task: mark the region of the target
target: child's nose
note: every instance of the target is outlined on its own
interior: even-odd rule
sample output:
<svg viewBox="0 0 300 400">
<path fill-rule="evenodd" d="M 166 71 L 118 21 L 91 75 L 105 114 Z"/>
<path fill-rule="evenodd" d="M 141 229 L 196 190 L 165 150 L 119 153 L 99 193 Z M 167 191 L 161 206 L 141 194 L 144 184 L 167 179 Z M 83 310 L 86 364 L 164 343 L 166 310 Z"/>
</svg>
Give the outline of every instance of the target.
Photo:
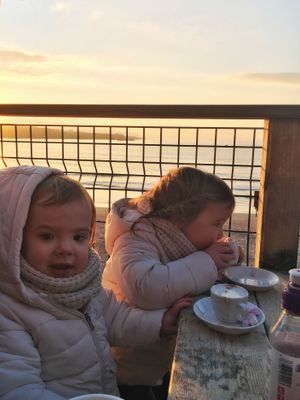
<svg viewBox="0 0 300 400">
<path fill-rule="evenodd" d="M 220 229 L 219 234 L 218 232 L 217 240 L 221 239 L 224 235 L 224 233 L 223 229 Z"/>
<path fill-rule="evenodd" d="M 70 240 L 64 239 L 66 240 L 60 240 L 57 246 L 56 251 L 59 254 L 72 254 L 73 252 L 73 248 L 72 244 Z"/>
</svg>

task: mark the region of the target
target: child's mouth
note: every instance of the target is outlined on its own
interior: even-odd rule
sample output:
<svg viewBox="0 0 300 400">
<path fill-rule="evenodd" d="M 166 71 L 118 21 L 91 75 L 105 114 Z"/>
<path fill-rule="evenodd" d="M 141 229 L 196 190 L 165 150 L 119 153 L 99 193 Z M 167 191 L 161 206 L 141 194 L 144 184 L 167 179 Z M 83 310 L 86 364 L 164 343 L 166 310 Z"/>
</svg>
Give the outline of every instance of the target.
<svg viewBox="0 0 300 400">
<path fill-rule="evenodd" d="M 73 272 L 73 266 L 72 264 L 64 263 L 56 263 L 54 264 L 50 264 L 49 267 L 50 270 L 52 275 L 55 277 L 66 277 L 70 276 L 70 272 Z"/>
</svg>

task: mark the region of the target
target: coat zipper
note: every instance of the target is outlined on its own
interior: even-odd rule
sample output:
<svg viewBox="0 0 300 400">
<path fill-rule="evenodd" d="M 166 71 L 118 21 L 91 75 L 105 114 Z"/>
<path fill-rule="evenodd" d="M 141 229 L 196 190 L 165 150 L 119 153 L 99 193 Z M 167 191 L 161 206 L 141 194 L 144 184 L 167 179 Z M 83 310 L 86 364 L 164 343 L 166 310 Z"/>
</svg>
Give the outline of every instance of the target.
<svg viewBox="0 0 300 400">
<path fill-rule="evenodd" d="M 89 314 L 88 313 L 84 313 L 84 315 L 85 321 L 86 321 L 91 332 L 93 332 L 95 328 L 94 327 L 93 323 Z"/>
<path fill-rule="evenodd" d="M 93 341 L 100 364 L 101 365 L 103 361 L 102 359 L 102 355 L 101 350 L 99 347 L 99 341 L 96 337 L 94 332 L 95 328 L 91 318 L 88 312 L 83 313 L 79 311 L 75 310 L 71 310 L 66 307 L 61 305 L 47 296 L 47 301 L 51 304 L 56 306 L 57 308 L 62 310 L 69 314 L 76 316 L 77 316 L 84 322 L 85 322 L 88 327 L 91 336 Z M 44 297 L 46 296 L 41 296 Z"/>
</svg>

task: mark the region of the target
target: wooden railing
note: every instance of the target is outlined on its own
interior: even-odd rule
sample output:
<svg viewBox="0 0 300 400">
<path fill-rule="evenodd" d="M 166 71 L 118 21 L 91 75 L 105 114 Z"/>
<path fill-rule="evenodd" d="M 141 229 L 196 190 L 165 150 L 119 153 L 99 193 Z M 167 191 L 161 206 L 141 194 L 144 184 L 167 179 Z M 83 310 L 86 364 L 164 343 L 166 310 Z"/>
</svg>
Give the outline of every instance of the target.
<svg viewBox="0 0 300 400">
<path fill-rule="evenodd" d="M 262 168 L 259 195 L 255 264 L 262 267 L 281 270 L 295 267 L 297 263 L 298 253 L 300 210 L 300 105 L 60 105 L 44 104 L 40 105 L 30 104 L 1 104 L 0 109 L 0 116 L 51 117 L 108 118 L 136 118 L 149 119 L 153 118 L 200 119 L 265 119 Z"/>
<path fill-rule="evenodd" d="M 292 119 L 300 119 L 300 105 L 114 105 L 100 104 L 102 105 L 86 104 L 0 104 L 0 115 L 13 116 L 26 116 L 35 117 L 39 116 L 50 117 L 110 118 L 155 118 L 198 119 Z"/>
</svg>

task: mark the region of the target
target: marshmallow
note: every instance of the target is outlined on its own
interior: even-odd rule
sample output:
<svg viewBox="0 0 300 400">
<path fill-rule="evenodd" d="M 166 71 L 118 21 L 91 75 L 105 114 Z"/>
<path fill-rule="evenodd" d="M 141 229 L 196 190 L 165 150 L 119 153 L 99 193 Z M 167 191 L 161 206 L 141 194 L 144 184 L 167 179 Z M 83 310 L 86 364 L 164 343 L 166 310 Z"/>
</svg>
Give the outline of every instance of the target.
<svg viewBox="0 0 300 400">
<path fill-rule="evenodd" d="M 253 326 L 257 324 L 259 319 L 260 313 L 260 311 L 258 307 L 248 304 L 248 315 L 246 315 L 246 318 L 239 322 L 242 322 L 242 326 L 244 327 Z"/>
<path fill-rule="evenodd" d="M 237 243 L 233 238 L 229 237 L 225 237 L 221 240 L 223 240 L 223 242 L 229 244 L 232 249 L 233 249 L 234 253 L 234 259 L 231 260 L 229 264 L 232 265 L 237 265 L 239 260 L 240 253 L 239 251 L 239 247 Z"/>
</svg>

